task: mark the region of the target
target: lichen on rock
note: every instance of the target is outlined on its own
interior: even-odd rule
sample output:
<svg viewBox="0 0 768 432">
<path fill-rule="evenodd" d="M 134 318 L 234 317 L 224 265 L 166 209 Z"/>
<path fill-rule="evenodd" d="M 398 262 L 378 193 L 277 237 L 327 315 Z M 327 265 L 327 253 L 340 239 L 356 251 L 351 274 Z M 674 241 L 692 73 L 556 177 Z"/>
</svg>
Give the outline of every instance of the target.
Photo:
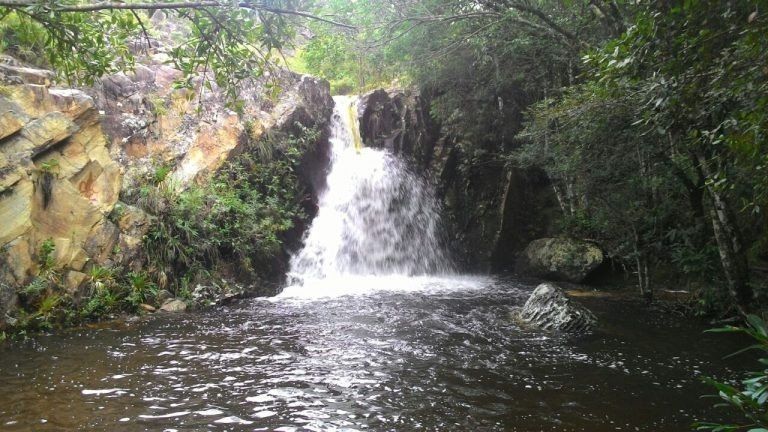
<svg viewBox="0 0 768 432">
<path fill-rule="evenodd" d="M 603 252 L 596 246 L 588 242 L 567 238 L 543 238 L 532 241 L 526 248 L 519 260 L 517 266 L 517 270 L 522 273 L 546 279 L 578 283 L 582 282 L 585 278 L 603 262 L 604 258 Z"/>
</svg>

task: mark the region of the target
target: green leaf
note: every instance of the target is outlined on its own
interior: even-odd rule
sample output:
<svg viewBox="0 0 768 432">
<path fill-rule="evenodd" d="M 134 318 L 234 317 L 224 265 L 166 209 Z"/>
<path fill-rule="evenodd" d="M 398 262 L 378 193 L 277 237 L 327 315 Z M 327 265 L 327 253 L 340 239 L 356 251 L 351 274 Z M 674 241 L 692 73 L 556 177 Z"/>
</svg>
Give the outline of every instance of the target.
<svg viewBox="0 0 768 432">
<path fill-rule="evenodd" d="M 768 328 L 763 320 L 759 317 L 751 314 L 746 317 L 748 322 L 762 337 L 768 337 Z"/>
</svg>

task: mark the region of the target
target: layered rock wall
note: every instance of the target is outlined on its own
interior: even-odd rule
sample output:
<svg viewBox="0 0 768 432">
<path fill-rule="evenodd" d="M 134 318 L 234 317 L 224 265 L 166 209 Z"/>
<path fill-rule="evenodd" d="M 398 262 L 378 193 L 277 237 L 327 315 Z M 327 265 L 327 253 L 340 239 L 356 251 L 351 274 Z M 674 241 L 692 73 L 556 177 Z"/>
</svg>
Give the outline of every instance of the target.
<svg viewBox="0 0 768 432">
<path fill-rule="evenodd" d="M 267 79 L 245 81 L 240 89 L 241 109 L 235 113 L 216 87 L 203 87 L 200 76 L 192 77 L 192 90 L 173 86 L 182 74 L 165 63 L 167 56 L 159 49 L 144 56 L 133 72 L 104 77 L 96 86 L 82 90 L 52 87 L 52 72 L 25 67 L 4 56 L 0 75 L 0 259 L 0 325 L 17 304 L 17 293 L 37 275 L 42 242 L 52 241 L 55 247 L 55 267 L 68 291 L 75 297 L 86 281 L 89 266 L 119 264 L 134 270 L 142 269 L 142 239 L 153 223 L 153 217 L 127 202 L 134 202 L 139 187 L 161 169 L 168 170 L 166 184 L 179 191 L 195 182 L 202 183 L 227 162 L 267 135 L 296 133 L 305 128 L 323 129 L 334 107 L 327 81 L 284 71 Z M 311 214 L 317 194 L 322 187 L 328 160 L 327 138 L 322 137 L 302 155 L 300 179 L 307 190 L 306 210 Z M 281 87 L 277 94 L 268 86 L 277 84 Z M 299 239 L 301 226 L 291 236 Z"/>
<path fill-rule="evenodd" d="M 122 184 L 121 168 L 110 156 L 107 141 L 93 100 L 83 92 L 71 89 L 55 89 L 39 84 L 4 85 L 0 101 L 0 214 L 0 292 L 0 312 L 4 313 L 14 306 L 13 289 L 25 284 L 36 274 L 41 244 L 49 239 L 55 246 L 55 265 L 64 270 L 63 277 L 67 289 L 74 292 L 85 278 L 83 270 L 88 262 L 103 263 L 108 260 L 118 239 L 118 227 L 106 218 L 117 203 Z"/>
</svg>

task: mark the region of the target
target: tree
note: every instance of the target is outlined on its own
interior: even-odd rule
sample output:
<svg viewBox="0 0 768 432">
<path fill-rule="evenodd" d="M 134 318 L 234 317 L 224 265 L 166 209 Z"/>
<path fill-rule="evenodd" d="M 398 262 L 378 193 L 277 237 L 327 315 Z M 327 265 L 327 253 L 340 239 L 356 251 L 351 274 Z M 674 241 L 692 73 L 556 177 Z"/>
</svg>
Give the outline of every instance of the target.
<svg viewBox="0 0 768 432">
<path fill-rule="evenodd" d="M 50 66 L 71 82 L 90 82 L 106 74 L 131 68 L 135 58 L 129 42 L 144 43 L 151 46 L 153 42 L 147 31 L 149 14 L 164 11 L 189 26 L 190 35 L 169 52 L 174 65 L 188 76 L 200 71 L 208 88 L 214 82 L 224 89 L 233 101 L 237 95 L 237 86 L 243 79 L 259 77 L 274 66 L 272 60 L 276 53 L 290 43 L 292 37 L 291 18 L 297 17 L 321 21 L 342 27 L 346 25 L 293 8 L 292 0 L 256 1 L 227 1 L 223 0 L 191 1 L 164 0 L 152 2 L 127 1 L 123 2 L 92 2 L 68 0 L 8 0 L 0 2 L 0 22 L 9 40 L 14 40 L 16 47 L 32 46 L 42 51 Z"/>
<path fill-rule="evenodd" d="M 767 4 L 763 1 L 710 3 L 703 1 L 687 1 L 651 5 L 638 16 L 636 23 L 626 34 L 592 57 L 601 80 L 619 85 L 630 83 L 638 88 L 638 133 L 668 140 L 667 154 L 670 159 L 683 158 L 690 178 L 703 178 L 708 212 L 729 292 L 735 305 L 744 315 L 753 305 L 753 291 L 750 284 L 748 260 L 742 226 L 751 226 L 765 201 L 764 193 L 768 178 L 764 173 L 766 145 L 768 71 L 764 69 L 767 57 L 763 48 L 768 40 L 768 22 L 756 12 Z M 738 216 L 738 202 L 755 213 Z"/>
</svg>

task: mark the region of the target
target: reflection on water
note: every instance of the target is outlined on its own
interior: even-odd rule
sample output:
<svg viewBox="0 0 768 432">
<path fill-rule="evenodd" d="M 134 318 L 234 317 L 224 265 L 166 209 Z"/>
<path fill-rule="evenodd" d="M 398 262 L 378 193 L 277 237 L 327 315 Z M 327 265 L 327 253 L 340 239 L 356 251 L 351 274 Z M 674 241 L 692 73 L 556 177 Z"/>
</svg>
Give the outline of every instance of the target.
<svg viewBox="0 0 768 432">
<path fill-rule="evenodd" d="M 237 306 L 198 314 L 158 315 L 128 326 L 76 331 L 0 347 L 0 431 L 110 430 L 121 431 L 280 430 L 360 430 L 655 431 L 685 431 L 696 416 L 709 412 L 712 401 L 697 397 L 709 390 L 696 380 L 701 374 L 727 374 L 720 357 L 737 347 L 726 336 L 702 335 L 700 327 L 616 301 L 585 299 L 604 323 L 602 330 L 588 337 L 565 338 L 522 329 L 508 318 L 510 308 L 523 302 L 532 288 L 518 283 L 485 278 L 402 280 L 391 278 L 354 281 L 379 288 L 362 296 L 349 287 L 330 297 L 317 298 L 304 288 L 286 292 L 281 298 L 248 300 Z"/>
</svg>

